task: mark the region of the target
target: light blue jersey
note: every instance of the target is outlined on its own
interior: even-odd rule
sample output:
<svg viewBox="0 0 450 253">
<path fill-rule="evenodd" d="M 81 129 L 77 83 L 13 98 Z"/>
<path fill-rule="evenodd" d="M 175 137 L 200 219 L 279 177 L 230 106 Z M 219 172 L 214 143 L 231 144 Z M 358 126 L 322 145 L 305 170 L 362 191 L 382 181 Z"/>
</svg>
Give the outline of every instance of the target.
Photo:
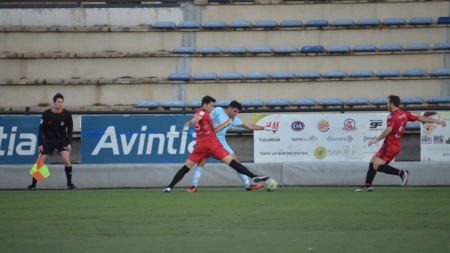
<svg viewBox="0 0 450 253">
<path fill-rule="evenodd" d="M 218 139 L 226 150 L 231 154 L 235 152 L 230 148 L 226 142 L 225 136 L 228 129 L 233 126 L 238 127 L 242 126 L 243 122 L 238 118 L 237 117 L 231 118 L 226 114 L 223 108 L 219 107 L 215 107 L 211 113 L 210 115 L 213 121 L 215 133 Z"/>
</svg>

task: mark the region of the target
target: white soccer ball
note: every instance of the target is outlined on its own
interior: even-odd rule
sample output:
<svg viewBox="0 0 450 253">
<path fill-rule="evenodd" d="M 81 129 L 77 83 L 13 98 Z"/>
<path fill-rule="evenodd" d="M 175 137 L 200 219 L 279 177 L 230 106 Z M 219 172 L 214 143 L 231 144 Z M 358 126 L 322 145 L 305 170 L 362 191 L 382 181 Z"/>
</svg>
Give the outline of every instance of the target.
<svg viewBox="0 0 450 253">
<path fill-rule="evenodd" d="M 267 179 L 264 183 L 264 187 L 269 191 L 275 191 L 277 189 L 278 185 L 278 183 L 272 178 Z"/>
</svg>

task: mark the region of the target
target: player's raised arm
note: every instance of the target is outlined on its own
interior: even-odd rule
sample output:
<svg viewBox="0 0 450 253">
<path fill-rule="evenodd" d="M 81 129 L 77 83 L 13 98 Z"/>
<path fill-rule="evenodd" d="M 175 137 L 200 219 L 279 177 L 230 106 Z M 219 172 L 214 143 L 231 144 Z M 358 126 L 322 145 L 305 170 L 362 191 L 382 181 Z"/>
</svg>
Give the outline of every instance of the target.
<svg viewBox="0 0 450 253">
<path fill-rule="evenodd" d="M 274 134 L 276 131 L 276 129 L 269 127 L 264 127 L 253 124 L 245 123 L 244 122 L 241 126 L 241 127 L 251 130 L 260 130 L 273 131 Z"/>
<path fill-rule="evenodd" d="M 376 140 L 373 140 L 368 143 L 368 146 L 370 146 L 377 143 L 381 140 L 382 140 L 391 133 L 392 129 L 392 127 L 387 127 Z"/>
<path fill-rule="evenodd" d="M 445 121 L 436 120 L 429 117 L 422 116 L 418 116 L 417 122 L 418 121 L 425 123 L 434 123 L 439 124 L 443 127 L 447 126 Z"/>
<path fill-rule="evenodd" d="M 184 126 L 184 128 L 191 126 L 189 125 L 193 125 L 195 124 L 203 118 L 199 115 L 198 115 L 196 116 L 192 119 L 187 122 Z"/>
</svg>

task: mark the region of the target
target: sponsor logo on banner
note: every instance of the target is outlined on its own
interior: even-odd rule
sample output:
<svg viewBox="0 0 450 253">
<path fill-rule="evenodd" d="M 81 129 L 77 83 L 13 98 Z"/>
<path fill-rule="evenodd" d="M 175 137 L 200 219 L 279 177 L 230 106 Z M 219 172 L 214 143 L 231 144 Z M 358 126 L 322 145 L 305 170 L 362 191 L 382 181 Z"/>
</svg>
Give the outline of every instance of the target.
<svg viewBox="0 0 450 253">
<path fill-rule="evenodd" d="M 321 160 L 325 159 L 326 158 L 328 153 L 326 148 L 322 147 L 317 147 L 314 151 L 314 155 L 316 159 Z"/>
<path fill-rule="evenodd" d="M 356 122 L 353 119 L 349 118 L 344 121 L 344 126 L 343 130 L 346 131 L 352 131 L 357 130 L 356 126 Z"/>
<path fill-rule="evenodd" d="M 327 150 L 329 156 L 341 156 L 354 155 L 356 152 L 356 150 L 346 149 L 334 149 L 330 150 Z"/>
<path fill-rule="evenodd" d="M 370 120 L 370 131 L 381 131 L 383 130 L 382 126 L 383 124 L 383 120 Z"/>
<path fill-rule="evenodd" d="M 351 142 L 353 141 L 353 137 L 352 136 L 348 136 L 346 137 L 329 137 L 328 136 L 327 141 L 346 141 Z"/>
<path fill-rule="evenodd" d="M 364 136 L 363 138 L 363 142 L 375 140 L 379 137 L 377 136 Z"/>
<path fill-rule="evenodd" d="M 280 142 L 280 138 L 259 138 L 259 142 Z"/>
<path fill-rule="evenodd" d="M 305 129 L 305 124 L 301 121 L 295 121 L 291 123 L 291 129 L 297 132 L 302 131 Z"/>
<path fill-rule="evenodd" d="M 309 136 L 311 137 L 303 138 L 292 138 L 292 141 L 318 141 L 319 139 L 313 135 Z"/>
<path fill-rule="evenodd" d="M 323 132 L 327 132 L 330 129 L 329 122 L 325 120 L 322 120 L 318 122 L 318 127 L 319 131 Z"/>
<path fill-rule="evenodd" d="M 270 127 L 276 130 L 277 131 L 278 131 L 279 123 L 280 122 L 267 122 L 266 127 Z"/>
</svg>

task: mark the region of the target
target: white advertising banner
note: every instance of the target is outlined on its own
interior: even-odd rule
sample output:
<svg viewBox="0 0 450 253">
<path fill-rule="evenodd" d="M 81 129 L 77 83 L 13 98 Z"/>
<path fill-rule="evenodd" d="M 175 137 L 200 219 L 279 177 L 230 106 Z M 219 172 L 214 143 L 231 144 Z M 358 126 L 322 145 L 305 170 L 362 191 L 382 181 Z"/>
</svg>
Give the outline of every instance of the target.
<svg viewBox="0 0 450 253">
<path fill-rule="evenodd" d="M 371 113 L 367 114 L 290 114 L 256 115 L 254 119 L 257 125 L 264 126 L 270 126 L 277 129 L 276 133 L 265 131 L 254 131 L 254 159 L 256 163 L 287 162 L 315 162 L 319 161 L 330 162 L 340 161 L 363 162 L 368 162 L 381 146 L 382 141 L 368 148 L 369 141 L 376 139 L 386 127 L 386 119 L 389 113 Z"/>
<path fill-rule="evenodd" d="M 437 112 L 429 111 L 427 112 L 422 112 L 421 115 L 427 117 L 433 118 L 433 119 L 445 121 L 448 124 L 445 128 L 438 124 L 430 123 L 421 124 L 421 161 L 450 161 L 450 112 Z"/>
</svg>

